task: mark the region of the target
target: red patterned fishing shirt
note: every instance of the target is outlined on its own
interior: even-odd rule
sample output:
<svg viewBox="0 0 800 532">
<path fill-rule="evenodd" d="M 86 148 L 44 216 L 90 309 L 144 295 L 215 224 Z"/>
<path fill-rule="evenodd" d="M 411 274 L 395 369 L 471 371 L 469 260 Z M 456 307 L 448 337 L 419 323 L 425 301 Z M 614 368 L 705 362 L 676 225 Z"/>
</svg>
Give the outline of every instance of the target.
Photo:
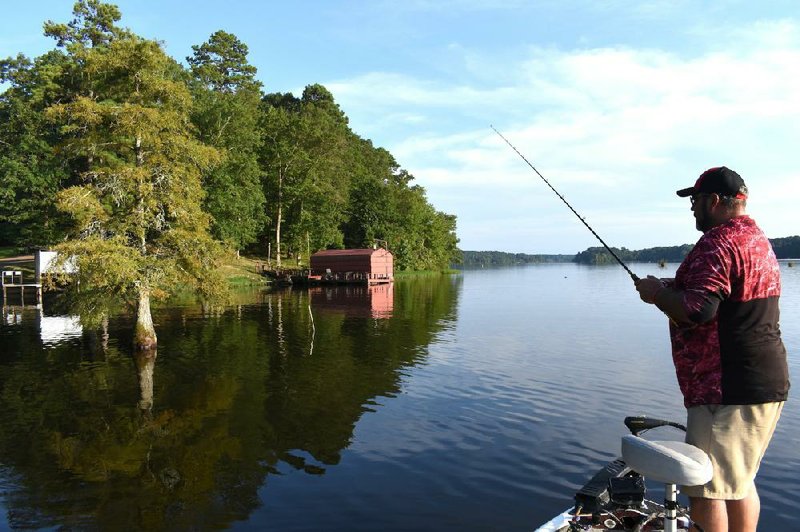
<svg viewBox="0 0 800 532">
<path fill-rule="evenodd" d="M 749 216 L 739 216 L 706 232 L 694 246 L 676 272 L 675 288 L 684 292 L 684 305 L 694 325 L 688 326 L 670 324 L 673 358 L 680 387 L 686 407 L 704 404 L 754 404 L 786 400 L 789 388 L 787 359 L 779 328 L 780 271 L 778 263 L 768 239 Z"/>
</svg>

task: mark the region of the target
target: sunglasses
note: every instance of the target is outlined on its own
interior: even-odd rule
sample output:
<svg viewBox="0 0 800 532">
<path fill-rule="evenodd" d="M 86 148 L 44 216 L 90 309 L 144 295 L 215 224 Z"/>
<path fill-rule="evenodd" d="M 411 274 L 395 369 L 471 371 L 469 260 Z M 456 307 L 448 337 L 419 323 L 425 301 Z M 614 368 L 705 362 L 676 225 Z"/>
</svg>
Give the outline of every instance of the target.
<svg viewBox="0 0 800 532">
<path fill-rule="evenodd" d="M 706 193 L 697 193 L 699 194 L 692 195 L 690 198 L 691 205 L 694 206 L 701 197 L 707 196 L 710 194 Z"/>
<path fill-rule="evenodd" d="M 697 194 L 690 196 L 690 202 L 693 207 L 701 197 L 716 195 L 722 200 L 739 199 L 743 199 L 747 196 L 732 196 L 722 195 L 718 193 L 697 193 Z"/>
</svg>

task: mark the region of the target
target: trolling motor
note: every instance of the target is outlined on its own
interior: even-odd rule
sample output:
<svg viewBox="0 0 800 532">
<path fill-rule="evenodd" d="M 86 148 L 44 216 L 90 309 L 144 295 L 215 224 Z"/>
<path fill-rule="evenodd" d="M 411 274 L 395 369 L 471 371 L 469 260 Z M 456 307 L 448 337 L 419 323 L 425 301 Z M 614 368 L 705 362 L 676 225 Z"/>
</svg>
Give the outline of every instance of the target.
<svg viewBox="0 0 800 532">
<path fill-rule="evenodd" d="M 624 423 L 630 431 L 632 435 L 637 436 L 644 431 L 663 426 L 669 426 L 680 429 L 684 432 L 687 430 L 685 426 L 681 424 L 669 421 L 639 416 L 629 416 L 624 419 Z"/>
<path fill-rule="evenodd" d="M 688 443 L 677 441 L 663 441 L 645 440 L 635 433 L 622 437 L 622 456 L 626 463 L 635 471 L 665 485 L 664 518 L 663 532 L 677 532 L 678 505 L 677 501 L 678 485 L 697 486 L 705 484 L 712 478 L 713 470 L 710 459 L 704 451 Z M 685 431 L 685 427 L 669 422 L 661 424 L 677 426 Z M 633 425 L 638 427 L 640 423 L 632 422 Z M 641 425 L 648 425 L 645 421 Z"/>
<path fill-rule="evenodd" d="M 689 529 L 693 524 L 686 517 L 678 518 L 677 485 L 701 485 L 709 481 L 713 472 L 709 457 L 701 450 L 685 442 L 646 440 L 638 436 L 644 431 L 663 426 L 670 426 L 685 431 L 685 426 L 674 422 L 638 416 L 625 418 L 624 423 L 631 433 L 622 437 L 622 458 L 612 461 L 595 474 L 575 495 L 575 504 L 568 530 L 643 530 L 645 525 L 667 532 Z M 646 499 L 645 477 L 665 483 L 665 499 L 663 507 Z"/>
<path fill-rule="evenodd" d="M 641 475 L 630 468 L 623 459 L 618 459 L 607 464 L 591 478 L 575 495 L 576 508 L 580 507 L 583 511 L 594 514 L 611 506 L 618 508 L 622 506 L 636 506 L 642 502 L 646 493 L 644 482 Z M 684 426 L 674 422 L 641 416 L 629 416 L 624 419 L 624 423 L 634 437 L 647 430 L 664 426 L 671 426 L 686 431 Z"/>
</svg>

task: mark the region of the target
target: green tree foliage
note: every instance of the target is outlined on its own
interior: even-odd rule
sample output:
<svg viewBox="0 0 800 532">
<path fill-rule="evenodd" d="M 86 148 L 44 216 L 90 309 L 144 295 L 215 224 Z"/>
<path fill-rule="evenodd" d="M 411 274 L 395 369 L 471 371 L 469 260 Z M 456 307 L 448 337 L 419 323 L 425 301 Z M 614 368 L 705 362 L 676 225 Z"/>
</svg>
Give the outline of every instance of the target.
<svg viewBox="0 0 800 532">
<path fill-rule="evenodd" d="M 346 247 L 369 247 L 377 241 L 387 245 L 393 253 L 397 270 L 442 269 L 453 263 L 461 263 L 461 252 L 457 249 L 456 220 L 454 216 L 437 211 L 428 201 L 423 188 L 412 184 L 415 178 L 399 166 L 393 156 L 386 150 L 374 147 L 370 141 L 354 137 L 353 142 L 352 170 L 353 174 L 346 221 L 342 224 Z"/>
<path fill-rule="evenodd" d="M 270 241 L 274 243 L 279 265 L 284 242 L 288 253 L 311 252 L 329 247 L 342 247 L 343 237 L 339 226 L 343 223 L 349 194 L 350 178 L 348 142 L 352 134 L 348 127 L 347 119 L 328 91 L 320 85 L 309 85 L 299 99 L 289 94 L 271 94 L 264 97 L 264 120 L 263 124 L 264 146 L 261 159 L 264 170 L 264 187 L 271 199 L 270 214 L 273 224 Z"/>
<path fill-rule="evenodd" d="M 189 117 L 192 96 L 180 78 L 180 70 L 157 43 L 127 33 L 87 46 L 80 34 L 65 34 L 59 41 L 75 59 L 76 71 L 84 83 L 68 101 L 49 106 L 45 115 L 58 128 L 62 138 L 58 153 L 68 160 L 81 161 L 80 184 L 60 191 L 57 205 L 76 222 L 70 239 L 57 247 L 63 260 L 74 260 L 78 269 L 73 300 L 87 302 L 102 315 L 113 295 L 137 305 L 136 344 L 142 347 L 155 346 L 156 338 L 150 312 L 150 297 L 166 295 L 182 284 L 194 285 L 206 299 L 221 293 L 217 270 L 218 247 L 208 234 L 208 217 L 201 209 L 204 194 L 199 173 L 220 160 L 217 151 L 196 141 Z M 85 28 L 83 13 L 77 10 L 74 27 Z"/>
<path fill-rule="evenodd" d="M 692 248 L 691 244 L 682 246 L 649 248 L 637 251 L 624 248 L 612 248 L 615 254 L 624 262 L 657 262 L 661 261 L 670 262 L 680 262 Z M 616 264 L 617 262 L 605 248 L 598 246 L 589 248 L 575 255 L 574 262 L 586 264 Z"/>
<path fill-rule="evenodd" d="M 258 70 L 247 62 L 248 47 L 233 34 L 218 30 L 210 36 L 209 40 L 202 44 L 192 46 L 193 55 L 186 58 L 196 79 L 213 92 L 234 94 L 246 89 L 259 89 L 260 83 L 254 79 Z"/>
<path fill-rule="evenodd" d="M 116 38 L 132 36 L 129 30 L 115 25 L 121 18 L 121 13 L 116 5 L 103 3 L 99 0 L 79 0 L 73 5 L 73 20 L 66 24 L 58 23 L 48 20 L 44 25 L 44 34 L 56 39 L 57 46 L 65 48 L 72 53 L 80 53 L 82 49 L 106 45 Z"/>
<path fill-rule="evenodd" d="M 70 167 L 52 151 L 59 140 L 59 131 L 45 119 L 43 111 L 56 102 L 69 99 L 83 81 L 80 72 L 84 49 L 103 45 L 118 37 L 131 34 L 127 31 L 114 25 L 121 18 L 118 7 L 95 0 L 83 0 L 75 3 L 73 20 L 64 25 L 48 21 L 44 24 L 44 34 L 55 38 L 58 47 L 66 49 L 66 54 L 59 50 L 51 51 L 32 62 L 22 55 L 0 61 L 0 81 L 9 83 L 11 87 L 0 96 L 0 177 L 0 239 L 4 244 L 29 245 L 45 245 L 56 241 L 63 233 L 64 220 L 55 207 L 55 196 L 60 188 L 74 184 L 70 179 Z"/>
<path fill-rule="evenodd" d="M 68 60 L 59 52 L 50 52 L 33 62 L 23 55 L 0 61 L 0 81 L 8 83 L 11 87 L 0 95 L 0 198 L 0 245 L 43 245 L 54 241 L 61 233 L 63 222 L 53 202 L 54 196 L 69 174 L 53 152 L 52 145 L 57 139 L 56 131 L 44 118 L 43 109 L 62 95 L 58 81 Z"/>
<path fill-rule="evenodd" d="M 770 239 L 771 244 L 778 259 L 795 259 L 800 258 L 800 236 L 791 236 L 789 237 Z"/>
<path fill-rule="evenodd" d="M 646 248 L 641 250 L 633 250 L 612 248 L 619 258 L 625 262 L 681 262 L 693 247 L 690 243 L 679 246 Z M 800 258 L 800 236 L 793 236 L 789 237 L 769 239 L 778 259 Z M 589 264 L 611 264 L 617 261 L 601 246 L 589 248 L 577 254 L 574 261 L 578 263 Z"/>
<path fill-rule="evenodd" d="M 305 134 L 304 143 L 309 155 L 306 178 L 301 189 L 301 199 L 290 214 L 290 219 L 294 221 L 295 229 L 289 236 L 290 249 L 312 251 L 319 249 L 343 246 L 343 235 L 340 227 L 344 220 L 349 195 L 352 164 L 349 146 L 353 134 L 348 125 L 348 119 L 335 101 L 332 94 L 323 86 L 316 84 L 306 87 L 301 98 L 301 112 Z"/>
<path fill-rule="evenodd" d="M 351 248 L 371 247 L 376 240 L 385 240 L 389 234 L 398 217 L 395 191 L 404 185 L 399 174 L 400 169 L 394 158 L 387 150 L 374 147 L 369 140 L 355 139 L 355 153 L 347 218 L 343 226 L 345 236 L 344 247 Z"/>
<path fill-rule="evenodd" d="M 460 262 L 460 253 L 456 247 L 458 240 L 455 234 L 455 217 L 438 211 L 426 200 L 424 188 L 418 185 L 401 187 L 397 191 L 397 211 L 401 216 L 388 237 L 397 261 L 397 268 L 401 270 L 425 270 L 441 268 L 441 264 L 448 265 L 452 262 Z M 409 174 L 401 173 L 401 182 L 413 179 Z"/>
<path fill-rule="evenodd" d="M 0 95 L 0 172 L 0 243 L 23 246 L 51 244 L 63 236 L 66 221 L 56 208 L 55 195 L 62 188 L 76 183 L 72 177 L 84 166 L 82 161 L 68 161 L 54 152 L 53 147 L 60 141 L 60 131 L 44 116 L 44 110 L 54 103 L 70 99 L 79 89 L 84 81 L 81 76 L 81 63 L 84 57 L 83 49 L 104 45 L 119 37 L 131 35 L 129 31 L 115 26 L 120 17 L 118 7 L 95 0 L 82 0 L 74 5 L 74 19 L 65 25 L 49 21 L 44 24 L 45 34 L 54 38 L 58 46 L 66 51 L 54 50 L 32 61 L 22 55 L 0 61 L 0 81 L 10 83 L 10 88 Z"/>
<path fill-rule="evenodd" d="M 200 254 L 214 247 L 204 235 L 202 244 L 191 240 L 207 233 L 236 249 L 271 248 L 279 266 L 282 257 L 309 254 L 325 248 L 366 247 L 382 240 L 395 255 L 397 269 L 440 269 L 460 260 L 455 217 L 435 210 L 412 175 L 401 168 L 388 151 L 375 147 L 350 129 L 347 117 L 325 86 L 309 84 L 300 97 L 278 93 L 262 95 L 255 68 L 247 62 L 248 47 L 232 34 L 218 30 L 204 43 L 193 47 L 187 72 L 158 46 L 117 25 L 121 15 L 118 7 L 95 0 L 80 0 L 75 4 L 73 19 L 67 23 L 45 22 L 45 33 L 56 40 L 57 48 L 33 61 L 21 56 L 0 61 L 0 79 L 9 87 L 0 97 L 0 245 L 49 245 L 62 239 L 70 215 L 77 224 L 75 236 L 93 244 L 106 261 L 133 244 L 141 256 L 127 254 L 117 265 L 120 276 L 108 275 L 90 308 L 101 306 L 107 292 L 118 290 L 125 299 L 130 298 L 129 273 L 156 272 L 143 256 L 177 257 L 171 252 L 195 250 L 194 263 L 155 274 L 136 284 L 152 292 L 180 277 L 192 277 L 212 262 L 200 260 Z"/>
<path fill-rule="evenodd" d="M 265 200 L 260 180 L 258 157 L 261 141 L 259 129 L 260 95 L 260 83 L 255 80 L 256 68 L 247 63 L 247 47 L 234 35 L 218 30 L 202 45 L 192 47 L 195 54 L 187 58 L 193 79 L 194 109 L 192 119 L 203 142 L 215 147 L 226 155 L 222 163 L 204 173 L 203 186 L 206 192 L 205 209 L 212 217 L 212 232 L 215 237 L 226 242 L 237 250 L 255 242 L 266 221 Z"/>
<path fill-rule="evenodd" d="M 288 244 L 287 250 L 313 252 L 320 249 L 348 247 L 371 247 L 377 240 L 392 250 L 397 270 L 443 269 L 460 260 L 455 217 L 438 211 L 428 202 L 424 188 L 413 183 L 414 177 L 401 168 L 389 152 L 360 137 L 349 129 L 347 119 L 328 91 L 320 85 L 307 86 L 301 99 L 288 94 L 271 94 L 264 97 L 265 138 L 262 162 L 265 170 L 267 197 L 277 198 L 270 211 L 274 232 L 270 241 L 276 243 L 275 251 L 280 255 L 282 241 Z"/>
<path fill-rule="evenodd" d="M 268 204 L 268 216 L 272 223 L 271 229 L 272 234 L 267 236 L 267 241 L 273 243 L 277 266 L 280 267 L 283 253 L 284 223 L 288 207 L 297 201 L 309 155 L 302 145 L 304 125 L 299 112 L 299 101 L 290 94 L 282 95 L 265 95 L 261 129 L 263 137 L 263 147 L 260 159 L 260 165 L 263 170 L 262 183 L 266 195 L 271 200 Z"/>
</svg>

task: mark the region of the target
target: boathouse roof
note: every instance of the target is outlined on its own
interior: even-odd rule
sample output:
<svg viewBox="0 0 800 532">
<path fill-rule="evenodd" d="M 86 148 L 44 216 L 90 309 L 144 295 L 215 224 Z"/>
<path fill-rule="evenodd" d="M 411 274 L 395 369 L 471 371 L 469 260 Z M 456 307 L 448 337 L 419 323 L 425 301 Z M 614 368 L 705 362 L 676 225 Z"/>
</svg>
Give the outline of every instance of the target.
<svg viewBox="0 0 800 532">
<path fill-rule="evenodd" d="M 378 253 L 392 253 L 383 248 L 374 249 L 370 248 L 358 249 L 338 249 L 324 250 L 316 252 L 311 256 L 320 257 L 352 256 L 369 256 Z"/>
</svg>

